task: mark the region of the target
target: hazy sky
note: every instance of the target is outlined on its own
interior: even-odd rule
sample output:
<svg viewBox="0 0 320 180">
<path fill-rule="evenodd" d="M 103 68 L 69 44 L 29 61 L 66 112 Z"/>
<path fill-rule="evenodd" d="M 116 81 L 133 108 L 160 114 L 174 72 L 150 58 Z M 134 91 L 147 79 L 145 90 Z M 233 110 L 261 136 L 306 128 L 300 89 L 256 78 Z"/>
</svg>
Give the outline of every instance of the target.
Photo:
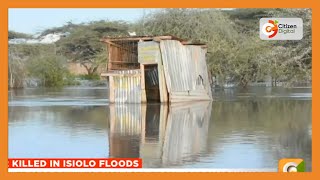
<svg viewBox="0 0 320 180">
<path fill-rule="evenodd" d="M 136 20 L 143 16 L 143 9 L 125 8 L 117 8 L 119 9 L 111 8 L 87 8 L 85 9 L 75 8 L 24 8 L 9 8 L 9 30 L 13 30 L 19 32 L 30 33 L 34 34 L 42 31 L 47 28 L 61 26 L 66 22 L 71 21 L 75 23 L 86 22 L 94 20 L 123 20 L 131 22 Z M 153 9 L 148 9 L 144 11 L 147 13 Z"/>
</svg>

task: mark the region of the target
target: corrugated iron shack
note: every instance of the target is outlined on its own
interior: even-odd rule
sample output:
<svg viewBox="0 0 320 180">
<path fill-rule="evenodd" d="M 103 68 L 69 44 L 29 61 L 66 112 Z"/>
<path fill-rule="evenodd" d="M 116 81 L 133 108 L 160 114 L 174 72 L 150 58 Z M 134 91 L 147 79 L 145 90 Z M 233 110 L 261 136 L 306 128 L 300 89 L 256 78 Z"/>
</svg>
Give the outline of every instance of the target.
<svg viewBox="0 0 320 180">
<path fill-rule="evenodd" d="M 141 37 L 133 36 L 134 37 L 111 38 L 104 38 L 101 40 L 107 44 L 108 60 L 107 71 L 100 76 L 109 78 L 109 99 L 111 103 L 131 103 L 154 102 L 176 102 L 202 100 L 211 100 L 212 98 L 206 61 L 206 55 L 207 49 L 205 44 L 196 44 L 171 36 L 145 36 Z"/>
</svg>

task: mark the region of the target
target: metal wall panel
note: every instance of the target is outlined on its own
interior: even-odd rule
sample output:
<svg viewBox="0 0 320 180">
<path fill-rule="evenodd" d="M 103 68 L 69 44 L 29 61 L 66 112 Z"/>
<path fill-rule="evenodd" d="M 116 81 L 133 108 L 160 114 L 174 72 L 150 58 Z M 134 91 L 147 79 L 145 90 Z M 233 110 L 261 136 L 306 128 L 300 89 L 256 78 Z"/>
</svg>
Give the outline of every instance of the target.
<svg viewBox="0 0 320 180">
<path fill-rule="evenodd" d="M 114 88 L 115 102 L 118 103 L 141 103 L 141 80 L 140 76 L 129 76 L 132 75 L 139 75 L 140 73 L 140 69 L 135 69 L 137 70 L 126 70 L 116 71 L 117 73 L 122 74 L 124 75 L 122 76 L 114 76 Z"/>
<path fill-rule="evenodd" d="M 212 99 L 211 85 L 210 84 L 207 64 L 206 59 L 206 57 L 207 49 L 204 49 L 198 46 L 193 46 L 189 45 L 191 46 L 186 46 L 190 53 L 190 56 L 195 63 L 194 62 L 194 67 L 196 68 L 191 68 L 195 71 L 191 72 L 201 76 L 201 78 L 198 76 L 192 76 L 197 79 L 192 79 L 193 84 L 193 88 L 196 89 L 201 90 L 203 87 Z M 202 77 L 202 83 L 198 83 L 201 79 Z"/>
<path fill-rule="evenodd" d="M 168 93 L 181 92 L 186 92 L 188 96 L 194 92 L 198 92 L 199 96 L 203 96 L 205 100 L 206 99 L 211 99 L 211 94 L 205 55 L 207 51 L 199 46 L 191 45 L 182 45 L 179 41 L 173 40 L 164 40 L 160 42 L 163 65 L 164 65 L 165 76 L 168 88 Z"/>
</svg>

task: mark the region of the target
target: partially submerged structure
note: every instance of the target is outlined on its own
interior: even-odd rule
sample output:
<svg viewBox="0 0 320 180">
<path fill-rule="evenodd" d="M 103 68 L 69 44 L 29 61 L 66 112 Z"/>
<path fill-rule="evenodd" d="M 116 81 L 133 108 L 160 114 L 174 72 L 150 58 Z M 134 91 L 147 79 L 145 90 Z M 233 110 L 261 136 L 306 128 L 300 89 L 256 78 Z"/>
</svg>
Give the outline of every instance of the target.
<svg viewBox="0 0 320 180">
<path fill-rule="evenodd" d="M 145 36 L 141 37 L 133 36 L 135 37 L 111 38 L 105 38 L 101 40 L 107 44 L 108 60 L 107 72 L 100 75 L 109 79 L 109 100 L 113 103 L 137 103 L 154 101 L 159 102 L 175 102 L 199 100 L 211 100 L 212 98 L 206 61 L 206 55 L 207 49 L 205 44 L 196 44 L 171 36 Z"/>
</svg>

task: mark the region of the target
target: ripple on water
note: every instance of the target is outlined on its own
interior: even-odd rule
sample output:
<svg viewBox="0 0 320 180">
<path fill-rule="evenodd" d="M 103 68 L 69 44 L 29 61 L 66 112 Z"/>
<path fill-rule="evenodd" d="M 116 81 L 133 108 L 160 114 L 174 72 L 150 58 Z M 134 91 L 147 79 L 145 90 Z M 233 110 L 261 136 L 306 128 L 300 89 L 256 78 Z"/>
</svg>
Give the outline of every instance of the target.
<svg viewBox="0 0 320 180">
<path fill-rule="evenodd" d="M 43 98 L 39 99 L 29 99 L 17 100 L 13 100 L 9 101 L 8 105 L 11 106 L 24 106 L 28 107 L 43 106 L 103 106 L 108 104 L 110 102 L 106 99 L 85 99 L 87 98 L 79 99 L 75 98 L 69 99 L 63 98 L 65 99 L 59 98 L 60 99 L 50 98 Z"/>
</svg>

